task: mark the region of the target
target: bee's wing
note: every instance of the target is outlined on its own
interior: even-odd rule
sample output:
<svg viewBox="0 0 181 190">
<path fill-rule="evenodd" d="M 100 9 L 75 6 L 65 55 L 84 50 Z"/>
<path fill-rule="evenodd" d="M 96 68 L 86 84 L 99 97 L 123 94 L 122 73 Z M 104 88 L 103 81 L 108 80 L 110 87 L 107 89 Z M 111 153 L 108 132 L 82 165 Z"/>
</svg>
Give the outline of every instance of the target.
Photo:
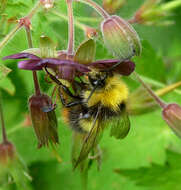
<svg viewBox="0 0 181 190">
<path fill-rule="evenodd" d="M 110 136 L 113 136 L 118 139 L 122 139 L 126 137 L 130 129 L 130 122 L 129 117 L 126 111 L 124 110 L 121 115 L 121 116 L 115 119 L 115 117 L 111 123 L 110 122 L 111 127 Z"/>
<path fill-rule="evenodd" d="M 78 158 L 74 166 L 74 168 L 76 168 L 78 164 L 86 158 L 91 150 L 96 145 L 101 134 L 100 132 L 101 132 L 100 122 L 97 120 L 99 113 L 100 109 L 98 109 L 98 110 L 95 117 L 93 121 L 92 127 L 90 131 L 86 136 L 82 145 L 80 153 Z"/>
</svg>

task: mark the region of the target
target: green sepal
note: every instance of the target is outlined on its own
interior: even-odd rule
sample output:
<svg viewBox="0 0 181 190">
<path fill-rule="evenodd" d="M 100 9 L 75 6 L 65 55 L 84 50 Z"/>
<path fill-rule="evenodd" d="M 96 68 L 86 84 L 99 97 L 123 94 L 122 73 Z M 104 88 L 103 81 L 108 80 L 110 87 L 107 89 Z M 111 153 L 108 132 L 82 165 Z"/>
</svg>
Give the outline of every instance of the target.
<svg viewBox="0 0 181 190">
<path fill-rule="evenodd" d="M 95 41 L 93 39 L 89 39 L 85 41 L 78 47 L 78 48 L 75 54 L 74 61 L 79 63 L 82 64 L 88 64 L 92 62 L 93 62 L 94 58 L 95 58 L 96 46 Z"/>
<path fill-rule="evenodd" d="M 39 57 L 41 57 L 41 49 L 39 48 L 31 48 L 27 49 L 21 52 L 24 53 L 29 53 L 35 55 Z"/>
<path fill-rule="evenodd" d="M 53 57 L 55 57 L 53 58 L 57 57 L 56 45 L 49 37 L 45 36 L 41 36 L 40 39 L 40 53 L 42 58 Z"/>
</svg>

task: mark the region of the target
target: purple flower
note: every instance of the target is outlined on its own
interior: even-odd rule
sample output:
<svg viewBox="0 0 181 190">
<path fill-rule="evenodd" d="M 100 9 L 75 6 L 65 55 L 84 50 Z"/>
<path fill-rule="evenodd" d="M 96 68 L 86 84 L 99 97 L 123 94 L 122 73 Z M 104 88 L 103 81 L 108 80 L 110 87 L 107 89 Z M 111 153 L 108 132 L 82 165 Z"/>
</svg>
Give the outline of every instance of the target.
<svg viewBox="0 0 181 190">
<path fill-rule="evenodd" d="M 89 69 L 94 68 L 98 69 L 101 71 L 107 71 L 112 70 L 112 71 L 122 75 L 127 76 L 131 74 L 134 70 L 135 68 L 135 64 L 129 60 L 120 62 L 120 61 L 121 60 L 117 59 L 99 60 L 88 64 L 81 64 L 77 62 L 70 60 L 58 58 L 41 58 L 35 55 L 28 53 L 17 53 L 19 54 L 15 54 L 4 57 L 3 60 L 10 59 L 23 59 L 28 58 L 25 60 L 19 61 L 18 64 L 18 68 L 26 70 L 43 70 L 44 67 L 51 68 L 57 74 L 58 78 L 64 79 L 69 81 L 73 81 L 74 77 L 77 76 L 81 76 L 85 74 L 86 73 L 92 71 Z"/>
<path fill-rule="evenodd" d="M 41 58 L 35 55 L 28 53 L 17 53 L 19 54 L 15 54 L 4 57 L 3 60 L 10 59 L 22 59 L 27 58 L 26 60 L 20 61 L 19 60 L 18 67 L 18 68 L 26 70 L 41 70 L 46 67 L 49 68 L 53 69 L 56 73 L 57 70 L 59 74 L 58 77 L 63 79 L 71 81 L 73 80 L 75 76 L 80 76 L 90 71 L 90 70 L 87 65 L 80 64 L 71 60 L 62 59 L 54 58 Z"/>
</svg>

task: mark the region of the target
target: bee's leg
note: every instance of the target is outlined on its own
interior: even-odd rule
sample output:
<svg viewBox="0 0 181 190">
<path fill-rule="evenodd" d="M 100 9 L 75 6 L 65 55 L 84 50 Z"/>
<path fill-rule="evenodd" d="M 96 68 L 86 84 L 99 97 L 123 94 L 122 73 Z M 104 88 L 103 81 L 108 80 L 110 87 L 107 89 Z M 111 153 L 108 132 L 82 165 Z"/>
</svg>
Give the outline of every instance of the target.
<svg viewBox="0 0 181 190">
<path fill-rule="evenodd" d="M 72 94 L 72 93 L 67 86 L 63 85 L 58 79 L 47 70 L 47 67 L 45 67 L 45 70 L 46 72 L 52 80 L 60 86 L 61 86 L 63 90 L 64 90 L 66 94 L 73 98 L 78 99 L 82 99 L 78 96 L 76 96 Z"/>
<path fill-rule="evenodd" d="M 100 147 L 99 146 L 98 144 L 94 149 L 94 151 L 97 153 L 91 156 L 92 155 L 89 155 L 89 159 L 96 159 L 102 155 L 102 151 Z"/>
<path fill-rule="evenodd" d="M 60 95 L 60 97 L 62 105 L 68 108 L 69 107 L 71 107 L 82 104 L 82 99 L 80 100 L 76 100 L 72 102 L 66 103 L 66 102 L 62 94 L 63 93 L 58 94 Z"/>
</svg>

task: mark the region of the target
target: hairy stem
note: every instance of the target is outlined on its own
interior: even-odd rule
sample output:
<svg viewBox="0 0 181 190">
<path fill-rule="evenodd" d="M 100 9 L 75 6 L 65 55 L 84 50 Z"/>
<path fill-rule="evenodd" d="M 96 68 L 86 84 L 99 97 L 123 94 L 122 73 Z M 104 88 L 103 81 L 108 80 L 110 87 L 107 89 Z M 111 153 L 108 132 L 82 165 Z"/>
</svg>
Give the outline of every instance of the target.
<svg viewBox="0 0 181 190">
<path fill-rule="evenodd" d="M 91 0 L 76 0 L 81 2 L 87 4 L 93 8 L 105 19 L 109 18 L 110 16 L 102 7 L 93 1 Z"/>
<path fill-rule="evenodd" d="M 67 50 L 69 55 L 72 55 L 74 51 L 74 24 L 73 11 L 72 4 L 72 0 L 67 0 L 67 5 L 68 15 L 68 19 L 69 35 L 68 44 L 68 48 Z"/>
<path fill-rule="evenodd" d="M 1 122 L 0 120 L 1 124 L 2 134 L 3 143 L 4 143 L 8 142 L 7 137 L 5 126 L 4 119 L 3 110 L 1 100 L 2 102 L 2 98 L 0 95 L 0 118 Z"/>
<path fill-rule="evenodd" d="M 163 102 L 152 90 L 141 78 L 135 71 L 134 74 L 136 78 L 142 85 L 145 89 L 151 96 L 161 108 L 165 108 L 166 104 L 166 103 Z"/>
<path fill-rule="evenodd" d="M 39 84 L 37 75 L 36 71 L 33 71 L 33 78 L 35 90 L 35 94 L 38 95 L 42 94 L 41 93 Z M 29 28 L 25 27 L 26 31 L 26 32 L 28 43 L 29 48 L 33 48 L 33 44 L 31 34 L 31 32 Z"/>
<path fill-rule="evenodd" d="M 8 42 L 15 34 L 22 26 L 19 22 L 12 30 L 11 32 L 10 30 L 10 33 L 6 35 L 6 36 L 0 43 L 0 51 Z M 40 0 L 35 6 L 27 15 L 27 16 L 24 17 L 28 17 L 30 20 L 37 11 L 41 4 Z"/>
</svg>

